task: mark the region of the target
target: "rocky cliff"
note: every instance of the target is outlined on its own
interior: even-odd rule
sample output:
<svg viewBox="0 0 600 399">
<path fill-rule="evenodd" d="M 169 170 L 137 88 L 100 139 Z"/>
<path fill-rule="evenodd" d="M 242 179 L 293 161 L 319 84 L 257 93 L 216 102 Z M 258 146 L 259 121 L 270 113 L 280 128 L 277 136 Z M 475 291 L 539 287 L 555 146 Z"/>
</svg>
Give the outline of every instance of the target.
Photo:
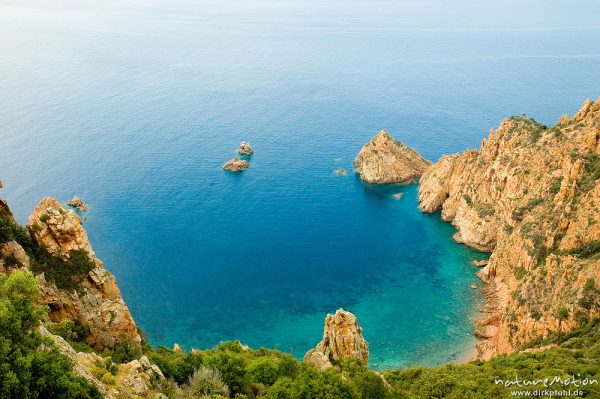
<svg viewBox="0 0 600 399">
<path fill-rule="evenodd" d="M 545 338 L 549 335 L 567 331 L 588 319 L 599 315 L 600 249 L 600 100 L 594 103 L 588 100 L 574 117 L 562 116 L 554 127 L 547 127 L 527 117 L 514 117 L 504 120 L 496 131 L 492 130 L 479 150 L 469 150 L 459 155 L 445 156 L 426 170 L 420 180 L 419 193 L 419 207 L 426 212 L 441 211 L 441 217 L 456 227 L 455 240 L 480 250 L 492 252 L 489 262 L 478 274 L 487 284 L 486 290 L 490 297 L 487 316 L 479 320 L 477 333 L 482 339 L 478 346 L 479 357 L 484 358 L 516 350 L 523 344 Z"/>
<path fill-rule="evenodd" d="M 416 151 L 393 139 L 387 131 L 381 130 L 374 138 L 361 149 L 354 162 L 355 170 L 363 181 L 375 184 L 400 183 L 406 183 L 416 181 L 430 164 L 430 162 L 421 157 Z"/>
<path fill-rule="evenodd" d="M 47 279 L 44 274 L 38 275 L 43 300 L 50 308 L 50 317 L 55 323 L 65 319 L 70 319 L 79 323 L 88 330 L 87 343 L 98 351 L 106 347 L 112 348 L 120 339 L 128 338 L 135 342 L 141 341 L 137 328 L 117 286 L 114 276 L 104 269 L 102 263 L 95 255 L 79 218 L 72 210 L 67 210 L 55 199 L 46 196 L 38 205 L 30 217 L 28 226 L 31 236 L 37 245 L 44 248 L 52 255 L 67 260 L 74 251 L 81 250 L 85 251 L 93 263 L 92 269 L 77 282 L 77 289 L 62 289 Z"/>
<path fill-rule="evenodd" d="M 338 309 L 334 315 L 329 314 L 326 316 L 324 330 L 323 338 L 315 348 L 308 351 L 304 357 L 304 361 L 311 363 L 321 369 L 338 365 L 341 360 L 348 359 L 356 359 L 368 363 L 369 355 L 368 344 L 362 335 L 362 329 L 359 325 L 355 316 L 350 312 Z"/>
<path fill-rule="evenodd" d="M 0 203 L 1 240 L 0 249 L 0 272 L 9 273 L 16 268 L 35 272 L 42 294 L 39 301 L 50 308 L 49 315 L 52 321 L 59 322 L 64 319 L 71 319 L 86 330 L 86 342 L 97 350 L 114 347 L 117 342 L 124 340 L 139 344 L 141 339 L 136 326 L 117 286 L 115 278 L 103 267 L 102 263 L 95 255 L 79 218 L 73 211 L 67 210 L 55 199 L 49 197 L 43 199 L 30 217 L 28 226 L 30 235 L 17 224 L 5 202 Z"/>
</svg>

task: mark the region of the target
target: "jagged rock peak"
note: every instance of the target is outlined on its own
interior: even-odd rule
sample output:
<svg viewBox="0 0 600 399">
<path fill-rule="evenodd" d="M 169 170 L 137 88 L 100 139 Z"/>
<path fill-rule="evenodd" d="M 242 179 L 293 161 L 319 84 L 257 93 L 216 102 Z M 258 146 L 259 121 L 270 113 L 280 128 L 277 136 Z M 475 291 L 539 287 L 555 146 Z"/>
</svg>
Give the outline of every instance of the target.
<svg viewBox="0 0 600 399">
<path fill-rule="evenodd" d="M 253 153 L 253 149 L 248 142 L 244 141 L 242 141 L 239 146 L 238 151 L 239 154 L 248 155 L 254 154 Z"/>
<path fill-rule="evenodd" d="M 28 227 L 35 242 L 41 246 L 45 246 L 49 253 L 64 260 L 68 259 L 70 251 L 74 250 L 85 249 L 95 260 L 95 255 L 93 251 L 86 232 L 83 228 L 79 216 L 74 212 L 70 210 L 66 210 L 59 201 L 51 197 L 46 197 L 38 204 L 31 215 L 28 220 Z"/>
<path fill-rule="evenodd" d="M 430 164 L 430 162 L 421 157 L 416 151 L 395 140 L 387 131 L 381 130 L 374 138 L 361 149 L 354 162 L 355 166 L 355 170 L 363 181 L 375 184 L 400 183 L 409 183 L 417 180 Z"/>
<path fill-rule="evenodd" d="M 304 361 L 312 363 L 317 367 L 321 369 L 338 365 L 341 360 L 348 359 L 355 359 L 363 361 L 367 364 L 369 357 L 369 353 L 368 344 L 362 334 L 363 329 L 360 326 L 355 315 L 340 308 L 334 315 L 328 314 L 325 321 L 323 338 L 315 348 L 308 351 L 304 357 Z"/>
</svg>

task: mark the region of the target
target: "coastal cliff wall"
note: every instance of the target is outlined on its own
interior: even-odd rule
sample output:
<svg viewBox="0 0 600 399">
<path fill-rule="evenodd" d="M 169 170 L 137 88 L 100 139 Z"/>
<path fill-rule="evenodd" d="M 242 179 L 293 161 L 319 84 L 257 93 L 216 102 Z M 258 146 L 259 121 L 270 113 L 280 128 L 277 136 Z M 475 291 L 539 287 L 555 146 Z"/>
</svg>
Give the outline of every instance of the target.
<svg viewBox="0 0 600 399">
<path fill-rule="evenodd" d="M 588 100 L 574 117 L 562 116 L 555 126 L 549 128 L 527 117 L 513 117 L 503 121 L 496 131 L 492 130 L 479 150 L 468 150 L 461 154 L 446 156 L 427 169 L 420 180 L 419 193 L 419 208 L 430 213 L 441 211 L 441 217 L 456 227 L 455 241 L 492 253 L 488 263 L 477 275 L 488 284 L 486 288 L 490 298 L 486 316 L 478 321 L 477 334 L 482 339 L 478 345 L 478 357 L 486 359 L 498 354 L 514 351 L 524 344 L 543 339 L 549 335 L 567 331 L 600 314 L 597 301 L 600 271 L 600 99 L 594 103 Z"/>
<path fill-rule="evenodd" d="M 113 348 L 118 341 L 127 340 L 139 345 L 141 339 L 134 321 L 120 293 L 114 276 L 104 269 L 102 262 L 96 257 L 79 218 L 75 212 L 66 209 L 55 199 L 47 197 L 40 202 L 29 219 L 28 227 L 30 235 L 16 223 L 6 203 L 2 201 L 0 209 L 0 216 L 4 230 L 2 240 L 7 242 L 0 243 L 0 272 L 6 274 L 15 269 L 19 269 L 35 272 L 41 292 L 40 303 L 49 307 L 49 317 L 55 323 L 66 319 L 71 320 L 81 325 L 86 330 L 86 342 L 95 349 Z"/>
</svg>

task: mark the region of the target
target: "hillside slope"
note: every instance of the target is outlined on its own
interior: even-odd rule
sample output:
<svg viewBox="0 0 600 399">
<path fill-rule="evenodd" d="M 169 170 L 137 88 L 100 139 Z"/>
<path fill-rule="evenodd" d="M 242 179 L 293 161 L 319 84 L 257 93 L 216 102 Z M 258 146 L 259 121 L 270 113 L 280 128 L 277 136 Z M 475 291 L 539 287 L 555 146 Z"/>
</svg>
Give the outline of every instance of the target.
<svg viewBox="0 0 600 399">
<path fill-rule="evenodd" d="M 482 339 L 478 346 L 478 357 L 487 359 L 497 354 L 512 352 L 530 341 L 545 339 L 550 335 L 567 331 L 599 314 L 598 285 L 600 276 L 600 103 L 587 100 L 579 112 L 572 117 L 562 116 L 556 125 L 549 128 L 525 116 L 508 118 L 482 142 L 480 150 L 468 150 L 462 154 L 443 157 L 423 174 L 419 188 L 419 207 L 426 212 L 441 211 L 441 217 L 456 227 L 455 240 L 480 250 L 492 252 L 489 262 L 478 274 L 488 285 L 486 289 L 490 297 L 487 316 L 480 321 L 477 333 Z"/>
</svg>

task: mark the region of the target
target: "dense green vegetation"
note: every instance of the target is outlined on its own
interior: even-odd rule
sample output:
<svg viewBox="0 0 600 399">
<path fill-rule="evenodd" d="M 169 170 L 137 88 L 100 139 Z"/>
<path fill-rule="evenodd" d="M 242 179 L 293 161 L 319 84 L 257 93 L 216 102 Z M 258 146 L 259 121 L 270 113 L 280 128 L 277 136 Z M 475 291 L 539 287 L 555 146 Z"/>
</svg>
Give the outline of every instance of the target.
<svg viewBox="0 0 600 399">
<path fill-rule="evenodd" d="M 541 387 L 507 387 L 495 383 L 497 379 L 508 380 L 533 380 L 558 377 L 563 378 L 574 376 L 579 379 L 589 378 L 600 381 L 600 322 L 596 320 L 568 334 L 552 334 L 547 339 L 532 341 L 528 347 L 557 345 L 544 351 L 499 356 L 487 362 L 477 361 L 462 365 L 449 365 L 437 368 L 417 368 L 386 371 L 381 374 L 368 370 L 365 365 L 355 361 L 345 361 L 336 369 L 320 371 L 311 366 L 298 361 L 288 354 L 266 349 L 252 350 L 244 347 L 238 342 L 223 343 L 214 349 L 187 354 L 162 347 L 155 349 L 146 346 L 145 352 L 163 371 L 165 375 L 176 383 L 169 394 L 173 397 L 203 397 L 192 385 L 202 386 L 204 397 L 219 398 L 224 391 L 221 383 L 227 387 L 230 397 L 275 399 L 330 398 L 382 399 L 469 398 L 477 399 L 509 397 L 512 390 L 535 390 Z M 600 385 L 595 384 L 577 388 L 585 393 L 585 397 L 600 397 Z M 552 389 L 563 389 L 563 384 L 555 384 Z M 204 370 L 201 374 L 205 376 L 193 375 L 195 370 Z M 213 392 L 208 387 L 216 387 Z M 596 288 L 590 284 L 590 290 Z"/>
<path fill-rule="evenodd" d="M 34 399 L 59 398 L 101 398 L 96 388 L 91 386 L 84 380 L 73 373 L 72 366 L 53 346 L 51 342 L 41 336 L 35 329 L 44 313 L 43 309 L 35 305 L 38 290 L 33 275 L 21 272 L 13 272 L 8 277 L 0 276 L 0 398 Z"/>
<path fill-rule="evenodd" d="M 589 242 L 577 247 L 567 250 L 555 251 L 559 254 L 564 255 L 575 255 L 581 258 L 587 258 L 596 259 L 600 258 L 600 240 L 595 240 L 590 242 Z"/>
</svg>

